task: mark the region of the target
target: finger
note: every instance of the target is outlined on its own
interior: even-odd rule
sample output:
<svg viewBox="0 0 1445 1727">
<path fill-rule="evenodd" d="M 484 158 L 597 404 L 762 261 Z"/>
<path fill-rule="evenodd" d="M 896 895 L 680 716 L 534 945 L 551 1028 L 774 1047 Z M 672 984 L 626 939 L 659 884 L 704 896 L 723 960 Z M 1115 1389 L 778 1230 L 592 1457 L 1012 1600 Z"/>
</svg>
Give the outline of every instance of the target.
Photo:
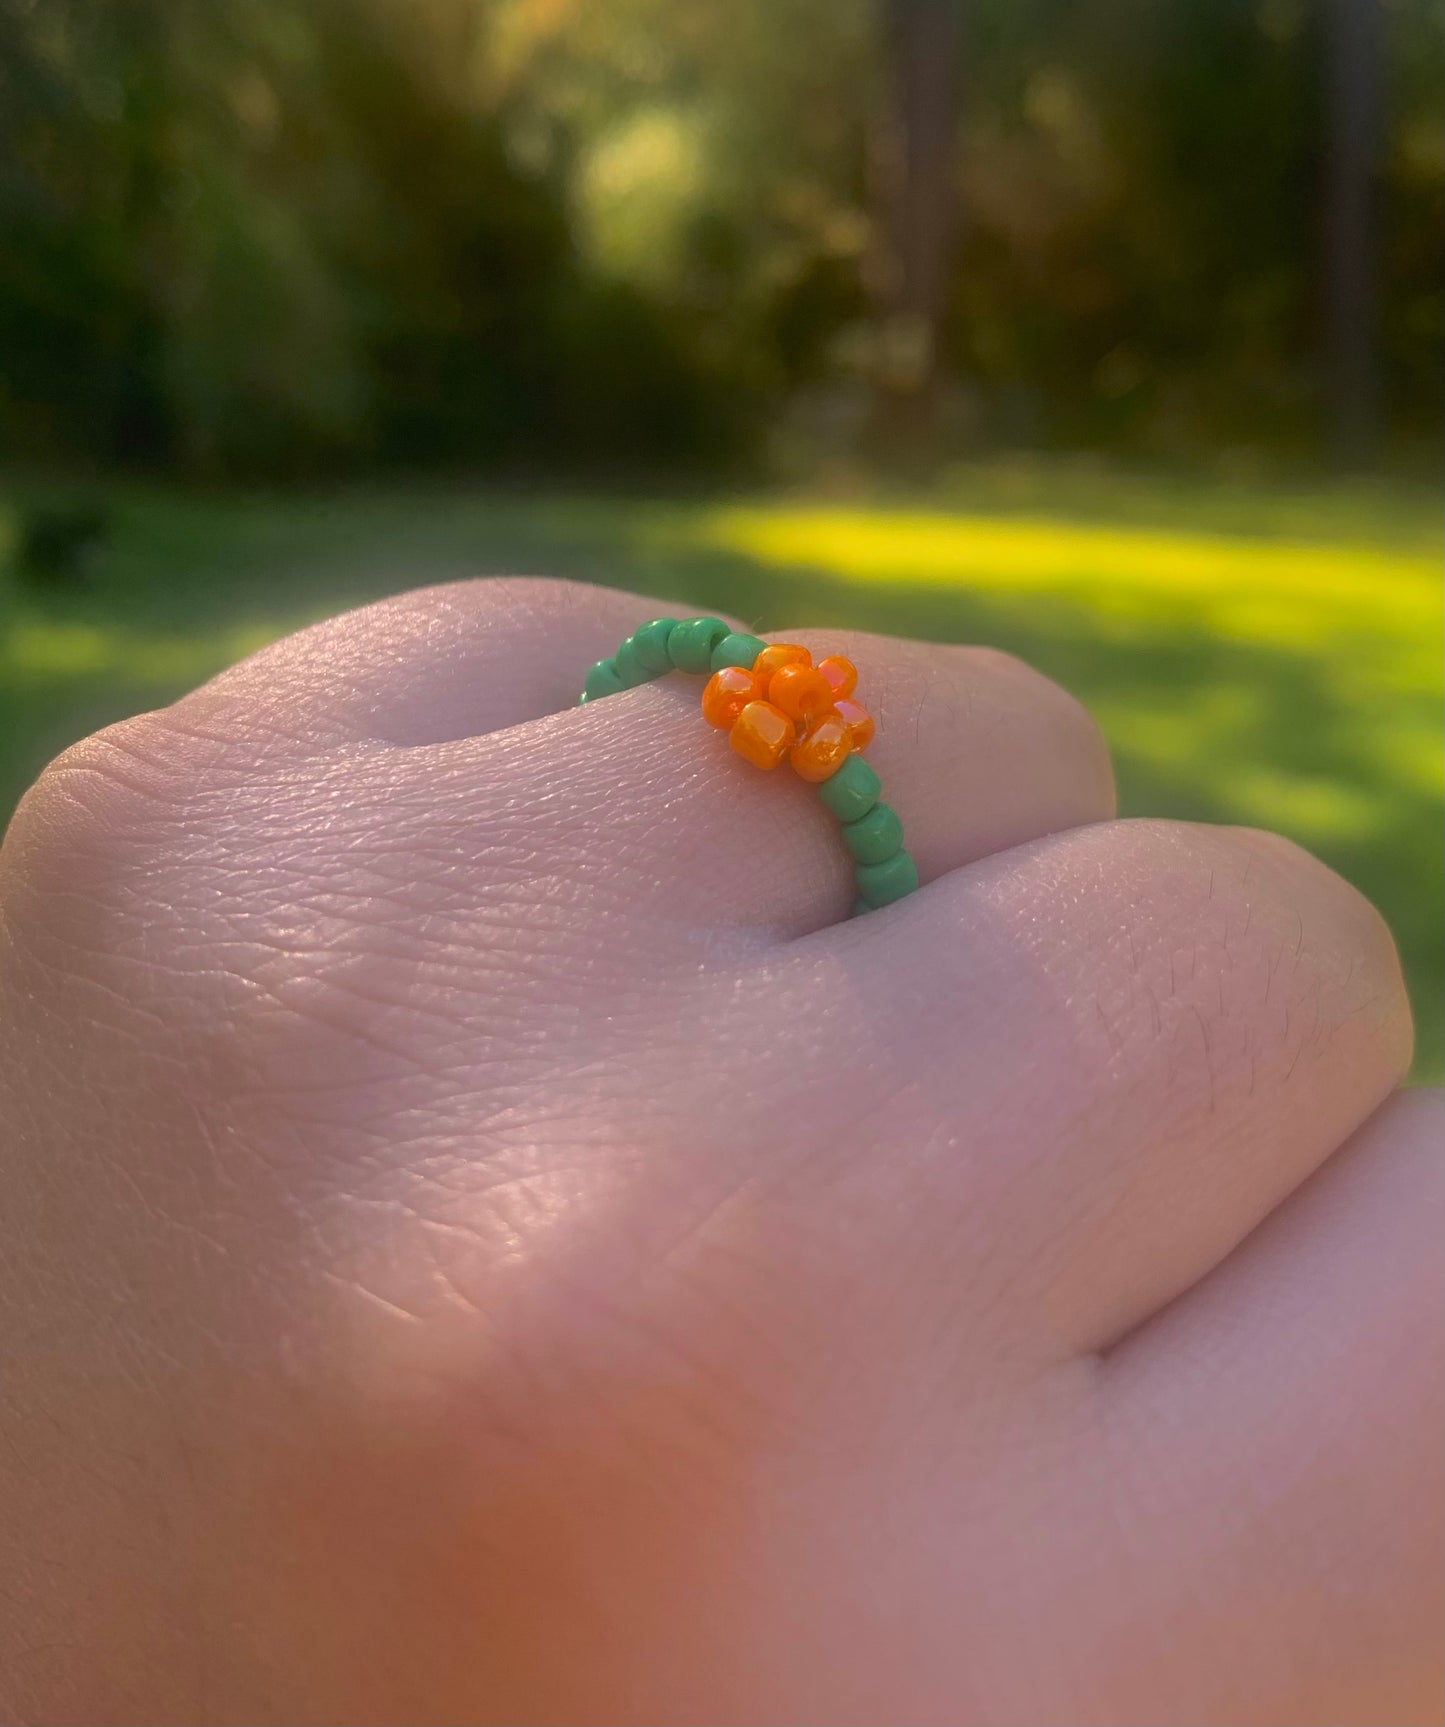
<svg viewBox="0 0 1445 1727">
<path fill-rule="evenodd" d="M 619 883 L 631 883 L 637 912 L 706 928 L 733 926 L 791 935 L 846 916 L 855 896 L 851 863 L 833 818 L 788 768 L 765 776 L 740 760 L 697 713 L 701 680 L 679 675 L 571 713 L 586 668 L 656 610 L 657 602 L 567 583 L 496 580 L 421 591 L 305 631 L 224 675 L 176 710 L 184 718 L 208 701 L 311 744 L 359 739 L 411 745 L 471 744 L 374 763 L 377 802 L 387 810 L 388 843 L 427 843 L 452 820 L 471 824 L 463 844 L 484 888 L 488 855 L 523 842 L 538 860 L 566 853 L 582 900 L 617 908 Z M 1114 795 L 1107 750 L 1087 713 L 1058 687 L 1016 660 L 984 649 L 946 648 L 846 633 L 806 632 L 801 639 L 817 651 L 855 655 L 879 732 L 870 752 L 924 879 L 1023 840 L 1112 814 Z M 555 712 L 552 724 L 525 726 Z M 514 739 L 491 735 L 517 726 Z"/>
<path fill-rule="evenodd" d="M 1100 731 L 1085 708 L 1062 688 L 1015 657 L 982 646 L 943 646 L 851 632 L 804 629 L 782 637 L 808 647 L 816 659 L 840 653 L 860 668 L 859 694 L 878 726 L 866 759 L 881 779 L 885 798 L 905 813 L 906 842 L 923 880 L 1051 832 L 1108 819 L 1116 811 L 1112 766 Z"/>
<path fill-rule="evenodd" d="M 833 815 L 788 766 L 760 773 L 699 717 L 697 680 L 669 678 L 531 725 L 378 766 L 393 843 L 452 822 L 467 826 L 464 849 L 477 866 L 480 892 L 490 854 L 520 849 L 589 917 L 605 911 L 614 942 L 635 949 L 642 930 L 741 935 L 767 945 L 846 918 L 856 895 L 853 864 Z M 1109 815 L 1114 795 L 1107 757 L 1092 720 L 1056 686 L 1003 655 L 877 639 L 866 644 L 867 664 L 884 670 L 873 751 L 884 779 L 884 799 L 896 809 L 924 879 L 1010 844 Z M 922 687 L 930 725 L 914 727 Z M 897 709 L 903 735 L 885 747 Z M 420 827 L 394 826 L 409 806 Z"/>
<path fill-rule="evenodd" d="M 810 997 L 828 1041 L 815 1057 L 796 1034 L 790 1061 L 833 1062 L 829 1107 L 836 1117 L 877 1125 L 870 1164 L 880 1236 L 869 1249 L 881 1260 L 907 1258 L 937 1305 L 989 1310 L 1022 1347 L 1063 1354 L 1105 1346 L 1205 1274 L 1320 1164 L 1396 1085 L 1411 1057 L 1410 1015 L 1392 942 L 1377 914 L 1340 879 L 1287 842 L 1243 831 L 1132 821 L 1079 830 L 957 873 L 881 913 L 803 941 L 748 989 L 748 1003 L 771 998 L 797 1017 Z"/>
<path fill-rule="evenodd" d="M 423 588 L 364 607 L 286 637 L 211 680 L 188 704 L 225 702 L 228 712 L 306 743 L 363 741 L 412 746 L 480 735 L 574 706 L 589 666 L 612 653 L 631 631 L 661 614 L 692 615 L 692 609 L 598 586 L 545 578 L 495 577 Z"/>
<path fill-rule="evenodd" d="M 1139 1533 L 1128 1593 L 1189 1631 L 1181 1646 L 1212 1649 L 1219 1657 L 1186 1686 L 1193 1720 L 1439 1720 L 1442 1708 L 1442 1334 L 1445 1111 L 1441 1094 L 1401 1093 L 1212 1276 L 1109 1355 L 1102 1384 L 1109 1470 L 1098 1491 L 1112 1498 L 1121 1484 L 1150 1495 L 1127 1519 Z"/>
</svg>

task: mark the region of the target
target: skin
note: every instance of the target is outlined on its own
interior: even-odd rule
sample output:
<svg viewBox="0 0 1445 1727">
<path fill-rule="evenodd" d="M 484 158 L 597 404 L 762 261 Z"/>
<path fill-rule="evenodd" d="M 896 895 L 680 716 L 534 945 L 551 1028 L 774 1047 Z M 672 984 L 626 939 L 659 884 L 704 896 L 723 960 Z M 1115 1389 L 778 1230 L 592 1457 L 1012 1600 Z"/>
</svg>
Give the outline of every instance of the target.
<svg viewBox="0 0 1445 1727">
<path fill-rule="evenodd" d="M 747 769 L 697 717 L 697 682 L 679 677 L 577 710 L 579 676 L 659 604 L 561 583 L 492 580 L 411 594 L 289 638 L 168 709 L 106 730 L 62 755 L 25 799 L 0 853 L 0 1312 L 0 1716 L 26 1722 L 1420 1723 L 1441 1714 L 1441 1098 L 1397 1091 L 1411 1056 L 1410 1016 L 1390 935 L 1356 892 L 1293 846 L 1262 833 L 1115 819 L 1110 765 L 1086 713 L 1036 673 L 996 653 L 804 631 L 782 636 L 855 658 L 880 732 L 871 752 L 925 880 L 915 897 L 857 922 L 837 833 L 793 775 Z"/>
</svg>

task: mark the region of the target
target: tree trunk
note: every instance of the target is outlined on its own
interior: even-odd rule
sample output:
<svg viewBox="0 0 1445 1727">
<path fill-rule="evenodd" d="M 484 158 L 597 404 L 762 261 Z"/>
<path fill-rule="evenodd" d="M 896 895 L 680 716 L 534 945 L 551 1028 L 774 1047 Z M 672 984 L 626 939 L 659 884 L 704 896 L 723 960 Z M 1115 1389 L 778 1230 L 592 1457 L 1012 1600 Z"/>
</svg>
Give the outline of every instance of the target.
<svg viewBox="0 0 1445 1727">
<path fill-rule="evenodd" d="M 900 437 L 911 452 L 931 442 L 936 414 L 940 346 L 956 222 L 954 172 L 962 0 L 883 0 L 890 88 L 876 168 L 878 246 L 874 287 L 880 313 L 877 379 L 881 427 L 888 438 Z"/>
<path fill-rule="evenodd" d="M 1326 0 L 1325 349 L 1331 437 L 1335 457 L 1344 465 L 1359 465 L 1375 454 L 1381 426 L 1376 351 L 1376 210 L 1378 162 L 1382 127 L 1384 16 L 1382 0 Z"/>
</svg>

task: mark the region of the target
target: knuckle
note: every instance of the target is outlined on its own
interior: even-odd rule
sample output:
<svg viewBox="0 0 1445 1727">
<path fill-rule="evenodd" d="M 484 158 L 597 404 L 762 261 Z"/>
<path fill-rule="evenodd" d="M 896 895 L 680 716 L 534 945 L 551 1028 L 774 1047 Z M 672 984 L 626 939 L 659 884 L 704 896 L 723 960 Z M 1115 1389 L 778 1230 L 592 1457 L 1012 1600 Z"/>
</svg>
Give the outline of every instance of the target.
<svg viewBox="0 0 1445 1727">
<path fill-rule="evenodd" d="M 107 845 L 121 841 L 164 795 L 170 772 L 160 751 L 154 715 L 145 714 L 110 725 L 63 750 L 45 769 L 20 802 L 7 837 L 7 851 Z"/>
<path fill-rule="evenodd" d="M 1373 1067 L 1396 1076 L 1408 1068 L 1414 1046 L 1409 999 L 1393 937 L 1382 915 L 1353 885 L 1295 842 L 1262 830 L 1147 821 L 1127 825 L 1148 835 L 1163 868 L 1170 911 L 1194 944 L 1207 944 L 1216 954 L 1219 971 L 1215 1015 L 1282 1026 L 1280 1045 L 1295 1060 L 1345 1059 L 1346 1046 Z"/>
<path fill-rule="evenodd" d="M 343 686 L 375 664 L 378 645 L 384 642 L 388 663 L 404 660 L 408 654 L 476 644 L 482 630 L 520 636 L 546 629 L 546 625 L 574 621 L 587 623 L 625 612 L 630 617 L 649 602 L 573 580 L 539 576 L 489 575 L 413 588 L 320 621 L 270 643 L 212 680 L 210 689 L 254 689 L 280 671 Z"/>
<path fill-rule="evenodd" d="M 1116 813 L 1116 792 L 1111 756 L 1104 734 L 1086 705 L 1043 672 L 1007 651 L 979 645 L 906 642 L 842 631 L 843 651 L 857 658 L 879 712 L 907 723 L 934 707 L 968 723 L 981 748 L 1002 747 L 1024 776 L 1042 775 L 1051 791 L 1056 810 L 1068 812 L 1060 826 L 1108 820 Z M 806 644 L 838 652 L 839 637 L 810 630 L 789 633 Z"/>
<path fill-rule="evenodd" d="M 1283 897 L 1305 897 L 1315 909 L 1317 922 L 1335 943 L 1352 951 L 1369 964 L 1376 981 L 1399 977 L 1398 957 L 1392 933 L 1382 913 L 1358 888 L 1302 845 L 1280 834 L 1254 828 L 1235 828 L 1228 831 L 1245 858 L 1251 876 L 1258 860 Z"/>
<path fill-rule="evenodd" d="M 112 724 L 66 748 L 50 763 L 20 801 L 3 842 L 6 882 L 48 893 L 99 894 L 128 869 L 180 848 L 188 811 L 198 793 L 236 784 L 242 773 L 238 753 L 249 759 L 249 747 L 226 730 L 185 723 L 179 708 L 144 713 Z"/>
<path fill-rule="evenodd" d="M 586 622 L 613 618 L 621 613 L 633 618 L 651 602 L 570 578 L 526 575 L 489 575 L 414 589 L 365 609 L 366 615 L 375 620 L 394 618 L 413 620 L 424 630 L 435 630 L 439 617 L 448 617 L 470 631 L 480 622 L 490 627 L 530 631 L 554 622 Z"/>
<path fill-rule="evenodd" d="M 1082 701 L 1040 670 L 1006 651 L 985 647 L 963 648 L 975 676 L 980 673 L 1029 727 L 1039 754 L 1067 764 L 1070 779 L 1086 790 L 1097 819 L 1108 819 L 1116 809 L 1116 791 L 1110 750 L 1101 727 Z"/>
<path fill-rule="evenodd" d="M 394 747 L 443 742 L 503 729 L 571 704 L 587 668 L 661 603 L 566 580 L 498 575 L 425 587 L 397 594 L 277 640 L 224 672 L 207 687 L 210 696 L 224 695 L 245 708 L 243 725 L 281 750 L 288 740 L 314 750 L 363 738 Z"/>
</svg>

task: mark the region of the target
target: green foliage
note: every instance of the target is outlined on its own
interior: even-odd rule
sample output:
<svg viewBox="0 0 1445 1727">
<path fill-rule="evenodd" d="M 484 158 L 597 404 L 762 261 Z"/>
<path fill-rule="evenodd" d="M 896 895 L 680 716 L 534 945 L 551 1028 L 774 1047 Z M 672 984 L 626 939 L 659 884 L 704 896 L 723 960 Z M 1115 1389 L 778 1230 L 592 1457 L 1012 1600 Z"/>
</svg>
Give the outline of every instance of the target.
<svg viewBox="0 0 1445 1727">
<path fill-rule="evenodd" d="M 644 455 L 719 453 L 738 415 L 718 412 L 677 317 L 657 316 L 633 287 L 581 264 L 567 214 L 568 191 L 552 154 L 528 166 L 509 145 L 505 113 L 456 72 L 466 7 L 397 8 L 380 0 L 62 0 L 44 10 L 8 0 L 0 12 L 0 294 L 0 448 L 22 455 L 172 467 L 193 475 L 297 474 L 360 460 L 431 466 L 610 452 Z"/>
<path fill-rule="evenodd" d="M 0 0 L 0 454 L 147 465 L 202 476 L 260 473 L 288 478 L 365 463 L 486 466 L 718 460 L 751 448 L 780 420 L 847 447 L 876 357 L 877 211 L 888 79 L 881 0 L 605 0 Z M 1320 165 L 1325 139 L 1319 9 L 1291 0 L 969 0 L 955 186 L 962 223 L 947 325 L 948 421 L 959 438 L 1191 449 L 1208 442 L 1308 448 L 1319 422 Z M 1390 425 L 1400 435 L 1434 428 L 1445 321 L 1442 17 L 1432 0 L 1392 0 L 1387 128 L 1381 145 L 1380 346 Z"/>
<path fill-rule="evenodd" d="M 120 492 L 107 515 L 86 498 L 30 497 L 0 510 L 0 540 L 73 548 L 100 533 L 99 556 L 46 563 L 0 587 L 0 815 L 51 753 L 99 724 L 165 701 L 264 641 L 344 606 L 427 580 L 523 569 L 569 574 L 658 594 L 678 616 L 723 608 L 771 630 L 800 619 L 937 639 L 982 641 L 1020 653 L 1085 698 L 1101 719 L 1115 754 L 1125 812 L 1266 825 L 1293 835 L 1353 880 L 1386 911 L 1402 948 L 1420 1026 L 1419 1077 L 1442 1076 L 1442 784 L 1439 517 L 1434 493 L 1354 487 L 1289 492 L 1129 478 L 1057 466 L 963 469 L 928 503 L 827 504 L 599 499 L 433 492 L 204 502 L 172 492 Z"/>
</svg>

